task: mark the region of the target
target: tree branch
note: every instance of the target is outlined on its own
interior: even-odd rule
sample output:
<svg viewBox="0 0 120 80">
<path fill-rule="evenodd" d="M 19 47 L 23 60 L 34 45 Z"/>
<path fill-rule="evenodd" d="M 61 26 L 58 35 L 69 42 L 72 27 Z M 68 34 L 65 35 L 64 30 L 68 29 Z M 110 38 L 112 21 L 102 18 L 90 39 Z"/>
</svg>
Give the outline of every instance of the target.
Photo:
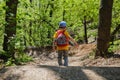
<svg viewBox="0 0 120 80">
<path fill-rule="evenodd" d="M 118 24 L 118 25 L 115 29 L 111 34 L 111 36 L 115 35 L 119 30 L 120 28 L 120 24 Z"/>
</svg>

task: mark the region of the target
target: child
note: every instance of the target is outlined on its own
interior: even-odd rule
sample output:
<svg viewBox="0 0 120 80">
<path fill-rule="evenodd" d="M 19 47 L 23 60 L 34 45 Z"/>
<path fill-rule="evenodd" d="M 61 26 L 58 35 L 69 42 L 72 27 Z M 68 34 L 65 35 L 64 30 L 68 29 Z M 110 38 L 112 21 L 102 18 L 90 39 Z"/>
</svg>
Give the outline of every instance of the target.
<svg viewBox="0 0 120 80">
<path fill-rule="evenodd" d="M 58 53 L 58 64 L 59 64 L 59 66 L 65 65 L 64 66 L 68 66 L 68 50 L 69 50 L 69 40 L 71 40 L 75 45 L 78 46 L 77 42 L 69 35 L 69 33 L 67 32 L 67 30 L 66 30 L 66 22 L 65 21 L 62 21 L 59 23 L 59 29 L 55 33 L 53 37 L 55 39 L 53 40 L 53 49 L 55 51 L 55 49 L 57 49 L 57 53 Z M 65 37 L 64 40 L 63 39 L 60 39 L 58 40 L 58 38 L 61 34 L 62 36 L 64 35 Z M 62 64 L 62 56 L 64 60 L 64 64 Z M 56 46 L 57 48 L 54 47 Z M 62 40 L 63 40 L 63 41 Z"/>
</svg>

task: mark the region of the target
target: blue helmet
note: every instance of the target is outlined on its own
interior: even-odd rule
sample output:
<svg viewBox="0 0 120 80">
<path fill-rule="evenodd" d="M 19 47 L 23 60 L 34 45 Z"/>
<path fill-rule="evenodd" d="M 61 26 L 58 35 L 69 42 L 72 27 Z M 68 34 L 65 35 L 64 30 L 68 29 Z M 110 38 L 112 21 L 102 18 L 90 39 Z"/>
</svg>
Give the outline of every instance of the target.
<svg viewBox="0 0 120 80">
<path fill-rule="evenodd" d="M 66 22 L 65 21 L 61 21 L 59 24 L 59 27 L 65 28 L 66 26 Z"/>
</svg>

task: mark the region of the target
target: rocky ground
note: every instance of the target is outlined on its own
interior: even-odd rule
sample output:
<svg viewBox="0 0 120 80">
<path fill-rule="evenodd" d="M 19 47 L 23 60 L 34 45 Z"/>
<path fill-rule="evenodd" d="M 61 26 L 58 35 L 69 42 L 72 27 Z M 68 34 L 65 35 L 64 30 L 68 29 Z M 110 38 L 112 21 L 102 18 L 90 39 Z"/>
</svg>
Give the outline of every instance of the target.
<svg viewBox="0 0 120 80">
<path fill-rule="evenodd" d="M 64 66 L 59 67 L 57 63 L 57 53 L 55 52 L 53 52 L 46 56 L 42 55 L 33 59 L 35 60 L 26 64 L 17 66 L 5 67 L 0 70 L 0 80 L 120 80 L 120 61 L 119 50 L 118 53 L 117 51 L 115 56 L 108 58 L 101 58 L 93 59 L 92 55 L 94 55 L 93 52 L 94 54 L 95 45 L 93 44 L 82 44 L 84 45 L 80 45 L 78 49 L 72 48 L 71 49 L 69 53 L 70 53 L 69 60 L 69 65 L 68 67 L 64 67 Z"/>
</svg>

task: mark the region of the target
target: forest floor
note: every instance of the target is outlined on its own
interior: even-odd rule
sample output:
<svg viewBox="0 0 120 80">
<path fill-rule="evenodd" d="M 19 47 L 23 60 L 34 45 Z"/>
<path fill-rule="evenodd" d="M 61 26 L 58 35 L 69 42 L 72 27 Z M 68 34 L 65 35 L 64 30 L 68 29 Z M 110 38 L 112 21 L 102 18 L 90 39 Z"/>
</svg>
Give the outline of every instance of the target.
<svg viewBox="0 0 120 80">
<path fill-rule="evenodd" d="M 68 67 L 64 67 L 64 66 L 59 67 L 57 63 L 57 53 L 55 52 L 50 53 L 49 55 L 41 55 L 38 57 L 34 58 L 34 61 L 21 65 L 6 67 L 5 67 L 0 70 L 0 80 L 120 80 L 120 55 L 119 57 L 120 52 L 119 51 L 115 52 L 116 55 L 112 57 L 108 58 L 102 58 L 100 57 L 94 60 L 92 56 L 95 48 L 96 47 L 95 44 L 82 44 L 81 46 L 80 44 L 78 49 L 72 48 L 71 49 L 69 53 L 70 53 L 69 60 L 69 65 Z"/>
</svg>

